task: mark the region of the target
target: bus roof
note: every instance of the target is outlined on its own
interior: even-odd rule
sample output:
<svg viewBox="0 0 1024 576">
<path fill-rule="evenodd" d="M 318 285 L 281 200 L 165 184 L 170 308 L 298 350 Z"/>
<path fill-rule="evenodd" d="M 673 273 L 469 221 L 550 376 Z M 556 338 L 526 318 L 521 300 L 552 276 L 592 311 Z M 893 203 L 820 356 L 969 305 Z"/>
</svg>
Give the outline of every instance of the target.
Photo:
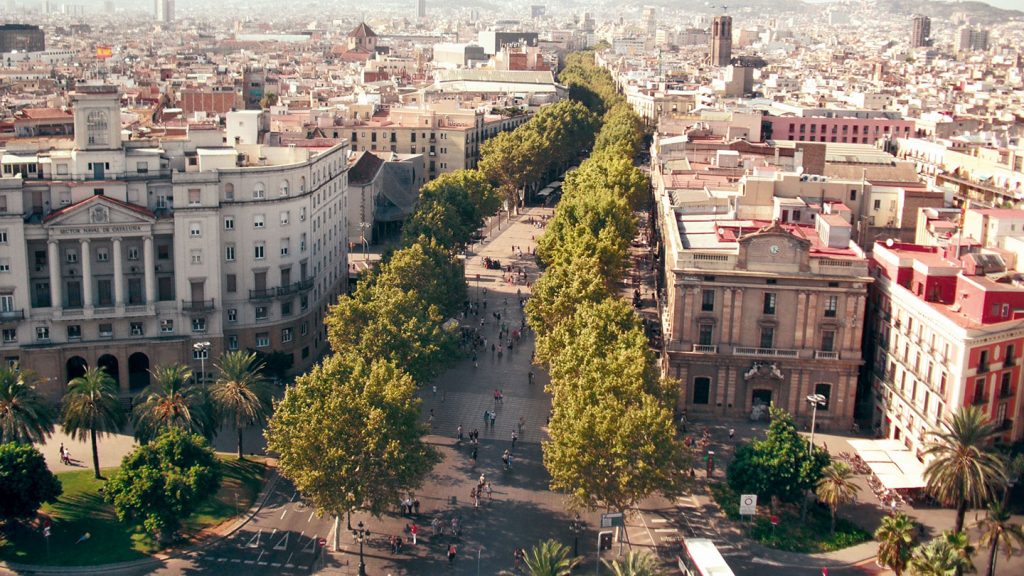
<svg viewBox="0 0 1024 576">
<path fill-rule="evenodd" d="M 684 545 L 691 559 L 704 576 L 734 576 L 734 574 L 712 541 L 708 539 L 696 538 L 684 539 Z"/>
</svg>

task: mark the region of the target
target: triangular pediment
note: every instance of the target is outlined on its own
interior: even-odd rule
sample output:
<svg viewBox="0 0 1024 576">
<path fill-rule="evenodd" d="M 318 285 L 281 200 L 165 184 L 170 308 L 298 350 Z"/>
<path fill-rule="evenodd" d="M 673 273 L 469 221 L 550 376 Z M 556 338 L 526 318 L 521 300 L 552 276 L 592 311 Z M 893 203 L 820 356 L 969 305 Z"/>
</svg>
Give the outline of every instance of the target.
<svg viewBox="0 0 1024 576">
<path fill-rule="evenodd" d="M 103 196 L 93 196 L 85 200 L 71 205 L 50 214 L 44 221 L 44 227 L 77 227 L 100 228 L 152 224 L 156 219 L 155 215 L 145 208 Z"/>
</svg>

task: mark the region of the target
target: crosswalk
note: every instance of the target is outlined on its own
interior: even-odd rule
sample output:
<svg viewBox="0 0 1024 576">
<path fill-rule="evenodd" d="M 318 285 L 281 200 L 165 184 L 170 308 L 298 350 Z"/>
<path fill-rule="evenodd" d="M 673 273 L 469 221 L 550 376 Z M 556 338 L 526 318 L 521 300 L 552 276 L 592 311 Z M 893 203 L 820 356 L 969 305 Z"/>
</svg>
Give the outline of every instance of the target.
<svg viewBox="0 0 1024 576">
<path fill-rule="evenodd" d="M 748 558 L 749 554 L 723 535 L 716 526 L 691 497 L 676 499 L 670 506 L 652 510 L 640 510 L 640 524 L 629 531 L 629 542 L 631 546 L 652 549 L 665 563 L 674 563 L 676 556 L 681 552 L 681 543 L 684 538 L 704 538 L 712 540 L 725 558 Z"/>
</svg>

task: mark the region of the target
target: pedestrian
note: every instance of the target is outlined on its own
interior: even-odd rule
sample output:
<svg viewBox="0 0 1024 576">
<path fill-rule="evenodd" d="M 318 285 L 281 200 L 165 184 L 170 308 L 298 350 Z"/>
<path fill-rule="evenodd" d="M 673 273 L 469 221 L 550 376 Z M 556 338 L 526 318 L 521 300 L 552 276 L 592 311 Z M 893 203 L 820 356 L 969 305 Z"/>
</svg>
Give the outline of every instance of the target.
<svg viewBox="0 0 1024 576">
<path fill-rule="evenodd" d="M 531 370 L 528 374 L 528 382 L 531 386 L 534 382 L 534 374 Z"/>
<path fill-rule="evenodd" d="M 485 486 L 486 486 L 486 491 L 487 497 L 489 501 L 492 500 L 492 487 L 490 482 L 487 482 Z"/>
<path fill-rule="evenodd" d="M 63 443 L 61 443 L 60 446 L 59 451 L 59 455 L 60 461 L 62 464 L 66 464 L 65 453 L 65 448 Z"/>
<path fill-rule="evenodd" d="M 482 486 L 486 483 L 485 474 L 481 473 L 481 474 L 478 481 L 478 486 Z"/>
<path fill-rule="evenodd" d="M 420 502 L 417 497 L 416 499 L 414 496 L 413 501 L 413 510 L 414 514 L 419 515 L 420 509 Z"/>
<path fill-rule="evenodd" d="M 521 434 L 524 428 L 525 424 L 525 419 L 524 415 L 519 417 L 518 425 L 518 429 L 520 434 Z"/>
<path fill-rule="evenodd" d="M 489 410 L 485 410 L 483 418 L 484 419 L 485 427 L 485 429 L 487 425 L 490 417 L 490 410 L 488 409 Z"/>
<path fill-rule="evenodd" d="M 478 447 L 474 446 L 471 453 L 471 458 L 474 464 L 475 465 L 477 461 L 478 453 Z"/>
<path fill-rule="evenodd" d="M 517 440 L 518 440 L 518 436 L 515 430 L 513 430 L 511 434 L 512 449 L 513 448 L 514 450 Z"/>
<path fill-rule="evenodd" d="M 457 427 L 457 432 L 458 442 L 461 444 L 463 440 L 463 428 L 461 424 Z"/>
<path fill-rule="evenodd" d="M 517 546 L 514 550 L 514 569 L 519 570 L 521 564 L 522 554 L 522 550 Z"/>
<path fill-rule="evenodd" d="M 412 538 L 412 544 L 415 546 L 417 543 L 418 528 L 417 524 L 413 523 L 410 529 L 410 533 Z"/>
<path fill-rule="evenodd" d="M 729 431 L 729 439 L 731 440 L 733 439 L 735 434 L 735 430 L 734 428 L 730 428 Z"/>
<path fill-rule="evenodd" d="M 495 412 L 491 412 L 490 417 L 490 424 L 492 428 L 494 427 L 496 419 L 496 414 Z"/>
<path fill-rule="evenodd" d="M 437 385 L 435 384 L 433 385 L 432 386 L 432 395 L 435 396 L 436 396 L 437 392 Z"/>
<path fill-rule="evenodd" d="M 450 544 L 448 548 L 447 555 L 450 566 L 453 564 L 457 553 L 457 550 L 455 544 Z"/>
</svg>

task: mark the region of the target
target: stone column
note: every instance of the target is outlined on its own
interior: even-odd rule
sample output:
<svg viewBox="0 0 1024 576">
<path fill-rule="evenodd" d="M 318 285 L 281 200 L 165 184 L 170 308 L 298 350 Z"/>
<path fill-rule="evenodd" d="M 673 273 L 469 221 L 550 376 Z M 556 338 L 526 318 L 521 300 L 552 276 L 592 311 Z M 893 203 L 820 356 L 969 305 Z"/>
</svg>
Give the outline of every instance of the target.
<svg viewBox="0 0 1024 576">
<path fill-rule="evenodd" d="M 112 239 L 112 253 L 114 276 L 114 298 L 115 306 L 120 307 L 124 306 L 124 279 L 122 265 L 122 257 L 121 244 L 122 240 L 119 236 Z"/>
<path fill-rule="evenodd" d="M 55 309 L 62 308 L 63 304 L 62 297 L 62 288 L 61 265 L 59 243 L 57 240 L 48 240 L 48 260 L 50 284 L 50 289 L 51 307 Z"/>
<path fill-rule="evenodd" d="M 89 239 L 82 239 L 80 243 L 81 249 L 82 279 L 82 285 L 83 305 L 85 309 L 90 309 L 94 306 L 93 293 L 91 263 L 91 247 Z"/>
<path fill-rule="evenodd" d="M 155 268 L 155 260 L 153 238 L 151 235 L 146 235 L 144 239 L 143 259 L 145 291 L 145 297 L 147 305 L 156 303 L 157 298 Z"/>
</svg>

